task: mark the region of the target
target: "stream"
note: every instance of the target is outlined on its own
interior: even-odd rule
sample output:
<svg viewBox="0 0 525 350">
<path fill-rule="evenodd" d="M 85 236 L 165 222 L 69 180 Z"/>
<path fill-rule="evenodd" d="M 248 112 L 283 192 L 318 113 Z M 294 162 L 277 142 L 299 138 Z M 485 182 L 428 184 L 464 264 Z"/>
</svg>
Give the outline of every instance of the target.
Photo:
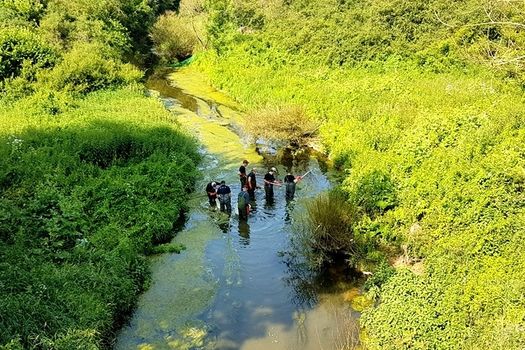
<svg viewBox="0 0 525 350">
<path fill-rule="evenodd" d="M 329 271 L 318 277 L 306 272 L 286 259 L 294 231 L 294 222 L 303 215 L 305 201 L 331 188 L 332 176 L 320 159 L 314 155 L 304 154 L 298 159 L 282 153 L 261 155 L 255 152 L 256 147 L 243 137 L 239 127 L 242 117 L 241 109 L 234 101 L 208 85 L 204 77 L 188 68 L 183 68 L 166 75 L 152 76 L 146 85 L 153 95 L 158 96 L 172 113 L 173 118 L 196 136 L 202 145 L 203 160 L 200 165 L 202 175 L 188 203 L 189 208 L 184 226 L 173 240 L 187 247 L 179 254 L 161 254 L 151 258 L 152 280 L 150 287 L 139 299 L 134 314 L 118 335 L 114 349 L 156 350 L 169 349 L 327 349 L 354 349 L 358 341 L 358 312 L 351 308 L 352 298 L 359 294 L 362 281 L 353 279 L 338 271 Z M 274 202 L 266 202 L 263 190 L 258 190 L 247 222 L 239 221 L 236 211 L 240 183 L 237 173 L 243 159 L 249 159 L 248 171 L 254 167 L 258 169 L 258 184 L 262 185 L 262 179 L 268 168 L 274 165 L 278 170 L 278 178 L 282 180 L 288 169 L 296 176 L 311 171 L 297 186 L 295 200 L 286 202 L 284 189 L 276 188 Z M 204 189 L 207 182 L 223 179 L 232 188 L 232 217 L 210 208 Z"/>
</svg>

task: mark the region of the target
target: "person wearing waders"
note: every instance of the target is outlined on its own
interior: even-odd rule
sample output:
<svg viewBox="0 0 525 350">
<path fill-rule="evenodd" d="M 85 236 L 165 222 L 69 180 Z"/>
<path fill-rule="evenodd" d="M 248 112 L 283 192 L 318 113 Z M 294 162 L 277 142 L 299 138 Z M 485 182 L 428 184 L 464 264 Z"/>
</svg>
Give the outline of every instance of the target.
<svg viewBox="0 0 525 350">
<path fill-rule="evenodd" d="M 230 187 L 225 184 L 225 181 L 221 181 L 221 183 L 216 192 L 217 192 L 217 196 L 219 200 L 220 206 L 220 211 L 222 212 L 226 211 L 229 215 L 231 212 L 231 191 Z"/>
<path fill-rule="evenodd" d="M 249 195 L 251 200 L 255 200 L 255 189 L 259 187 L 257 187 L 256 178 L 256 168 L 253 168 L 249 174 L 248 173 L 247 180 L 248 193 Z"/>
<path fill-rule="evenodd" d="M 246 167 L 249 163 L 249 161 L 245 159 L 246 160 L 243 160 L 242 164 L 239 168 L 239 174 L 241 185 L 241 189 L 246 185 L 247 177 L 246 171 Z"/>
<path fill-rule="evenodd" d="M 296 187 L 296 183 L 300 181 L 302 178 L 302 176 L 295 176 L 288 172 L 284 179 L 286 195 L 286 200 L 293 200 L 295 192 Z"/>
<path fill-rule="evenodd" d="M 247 220 L 250 210 L 250 202 L 249 204 L 250 199 L 249 195 L 247 191 L 248 190 L 247 186 L 244 186 L 238 196 L 238 204 L 239 220 Z"/>
<path fill-rule="evenodd" d="M 209 201 L 210 206 L 215 207 L 216 207 L 216 196 L 217 198 L 216 187 L 217 183 L 214 181 L 209 183 L 208 183 L 206 187 L 206 190 Z"/>
<path fill-rule="evenodd" d="M 274 195 L 273 188 L 274 185 L 280 185 L 277 181 L 274 175 L 275 171 L 276 173 L 276 168 L 272 167 L 269 171 L 264 177 L 264 185 L 266 197 L 267 200 L 272 200 Z"/>
</svg>

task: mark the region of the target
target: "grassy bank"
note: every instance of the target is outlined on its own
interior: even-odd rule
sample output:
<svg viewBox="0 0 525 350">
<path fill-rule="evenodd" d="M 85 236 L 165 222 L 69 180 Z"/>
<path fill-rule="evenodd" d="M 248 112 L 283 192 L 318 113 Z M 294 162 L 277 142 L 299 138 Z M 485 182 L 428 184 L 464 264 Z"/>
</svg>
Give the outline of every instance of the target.
<svg viewBox="0 0 525 350">
<path fill-rule="evenodd" d="M 382 10 L 374 12 L 375 7 L 388 6 L 381 1 L 367 10 L 349 3 L 349 13 L 340 8 L 331 15 L 329 1 L 310 8 L 305 2 L 295 1 L 275 13 L 252 2 L 250 13 L 245 7 L 230 4 L 212 9 L 211 19 L 222 31 L 214 34 L 216 50 L 201 55 L 195 67 L 207 73 L 214 85 L 227 91 L 243 104 L 255 109 L 268 105 L 301 105 L 313 119 L 323 121 L 320 136 L 335 165 L 348 174 L 342 186 L 351 201 L 358 204 L 364 216 L 356 229 L 357 238 L 371 238 L 384 247 L 397 247 L 402 254 L 392 263 L 397 270 L 370 290 L 378 302 L 362 315 L 363 343 L 370 349 L 520 349 L 525 342 L 525 298 L 525 256 L 520 249 L 525 227 L 525 155 L 522 150 L 525 139 L 525 98 L 520 81 L 458 52 L 472 50 L 480 43 L 457 44 L 449 29 L 432 32 L 440 24 L 429 17 L 421 19 L 428 27 L 413 27 L 429 32 L 410 41 L 399 36 L 371 43 L 367 49 L 358 43 L 366 33 L 346 37 L 335 30 L 355 20 L 357 12 L 361 21 L 388 23 L 398 30 L 405 28 L 408 14 L 392 12 L 390 22 L 381 22 Z M 326 61 L 326 55 L 345 49 L 348 56 L 344 63 Z M 448 37 L 454 50 L 443 52 L 429 50 Z M 323 27 L 334 29 L 335 40 L 317 37 L 326 32 Z M 212 16 L 218 13 L 230 15 L 227 25 Z M 433 2 L 414 6 L 422 9 L 441 3 Z M 366 56 L 364 61 L 351 55 L 359 52 Z M 239 24 L 249 25 L 250 29 L 236 30 Z M 299 35 L 287 37 L 295 29 Z M 299 42 L 302 37 L 311 41 Z"/>
<path fill-rule="evenodd" d="M 166 10 L 177 10 L 178 1 L 162 0 L 139 2 L 133 0 L 113 1 L 7 0 L 0 3 L 0 347 L 8 349 L 97 349 L 110 347 L 114 331 L 130 313 L 138 295 L 147 286 L 149 276 L 146 255 L 160 251 L 178 251 L 182 247 L 166 244 L 174 236 L 175 226 L 185 208 L 185 199 L 193 187 L 199 157 L 195 140 L 183 131 L 159 101 L 145 96 L 143 87 L 137 85 L 143 75 L 130 61 L 144 63 L 152 59 L 148 32 L 158 16 Z"/>
<path fill-rule="evenodd" d="M 195 141 L 181 130 L 158 101 L 144 96 L 140 87 L 99 92 L 77 102 L 77 106 L 57 116 L 33 114 L 30 105 L 0 110 L 0 155 L 0 255 L 1 259 L 0 280 L 0 345 L 11 341 L 25 348 L 88 349 L 103 347 L 111 339 L 112 331 L 131 310 L 138 294 L 148 283 L 148 267 L 145 256 L 153 250 L 155 244 L 167 242 L 174 234 L 174 226 L 185 207 L 186 194 L 191 191 L 196 174 L 196 165 L 199 160 Z"/>
</svg>

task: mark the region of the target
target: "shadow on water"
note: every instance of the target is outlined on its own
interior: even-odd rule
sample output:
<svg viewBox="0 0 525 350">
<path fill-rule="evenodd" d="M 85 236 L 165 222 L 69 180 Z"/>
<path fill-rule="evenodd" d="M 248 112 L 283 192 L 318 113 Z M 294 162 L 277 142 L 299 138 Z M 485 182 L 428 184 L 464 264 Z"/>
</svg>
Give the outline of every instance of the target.
<svg viewBox="0 0 525 350">
<path fill-rule="evenodd" d="M 196 188 L 203 188 L 211 180 L 225 180 L 232 190 L 232 216 L 210 208 L 204 189 L 195 193 L 188 204 L 190 209 L 185 227 L 174 240 L 188 247 L 179 255 L 168 254 L 156 257 L 152 262 L 152 286 L 141 298 L 133 318 L 128 326 L 122 330 L 115 348 L 148 350 L 175 349 L 352 349 L 343 345 L 350 342 L 355 345 L 357 337 L 356 314 L 351 308 L 347 296 L 358 290 L 359 283 L 339 271 L 317 275 L 280 253 L 289 250 L 295 217 L 302 212 L 304 201 L 330 188 L 330 181 L 323 162 L 310 152 L 292 155 L 287 149 L 274 155 L 262 157 L 233 133 L 235 121 L 229 118 L 232 110 L 216 101 L 216 109 L 224 112 L 211 118 L 202 118 L 195 107 L 205 100 L 209 100 L 209 96 L 200 96 L 180 82 L 193 79 L 183 70 L 172 76 L 179 86 L 173 88 L 166 79 L 155 77 L 147 86 L 159 91 L 162 99 L 175 99 L 185 110 L 170 108 L 181 123 L 197 134 L 204 145 L 204 161 L 201 167 L 203 175 Z M 294 200 L 286 201 L 283 188 L 276 188 L 274 198 L 266 201 L 264 189 L 257 190 L 247 222 L 238 219 L 236 199 L 241 187 L 236 171 L 244 158 L 251 160 L 248 170 L 258 168 L 257 181 L 262 187 L 264 174 L 272 165 L 278 169 L 277 178 L 281 180 L 288 171 L 298 175 L 311 171 L 298 185 Z M 203 84 L 201 80 L 191 84 Z"/>
</svg>

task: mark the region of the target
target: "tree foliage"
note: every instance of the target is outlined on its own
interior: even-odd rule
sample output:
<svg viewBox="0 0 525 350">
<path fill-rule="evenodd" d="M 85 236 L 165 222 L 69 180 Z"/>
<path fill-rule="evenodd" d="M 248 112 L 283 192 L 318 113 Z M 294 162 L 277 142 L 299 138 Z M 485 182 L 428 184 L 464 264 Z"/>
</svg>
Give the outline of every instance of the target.
<svg viewBox="0 0 525 350">
<path fill-rule="evenodd" d="M 154 45 L 154 53 L 166 62 L 179 61 L 183 60 L 191 56 L 197 46 L 199 41 L 198 34 L 192 24 L 190 18 L 184 18 L 173 12 L 167 12 L 159 17 L 153 26 L 150 35 Z"/>
</svg>

